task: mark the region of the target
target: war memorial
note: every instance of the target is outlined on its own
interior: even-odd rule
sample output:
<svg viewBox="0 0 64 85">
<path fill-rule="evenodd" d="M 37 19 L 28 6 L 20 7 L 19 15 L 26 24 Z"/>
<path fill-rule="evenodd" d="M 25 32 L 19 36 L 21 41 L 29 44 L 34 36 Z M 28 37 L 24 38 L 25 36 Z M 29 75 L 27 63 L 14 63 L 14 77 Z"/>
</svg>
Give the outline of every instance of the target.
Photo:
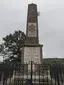
<svg viewBox="0 0 64 85">
<path fill-rule="evenodd" d="M 2 77 L 0 84 L 1 85 L 64 85 L 64 69 L 59 71 L 59 68 L 57 68 L 53 69 L 51 65 L 47 64 L 44 64 L 43 61 L 43 50 L 42 52 L 43 48 L 43 45 L 39 44 L 39 36 L 38 21 L 38 16 L 39 14 L 37 10 L 37 4 L 31 3 L 32 4 L 28 4 L 27 20 L 26 33 L 26 37 L 25 44 L 24 44 L 21 46 L 22 50 L 22 52 L 21 63 L 16 64 L 16 65 L 13 71 L 12 72 L 13 75 L 11 77 L 11 73 L 10 73 L 8 78 L 4 81 L 3 76 Z M 61 65 L 61 70 L 62 68 L 63 68 Z M 55 63 L 54 65 L 56 66 Z M 58 73 L 60 72 L 60 74 Z"/>
</svg>

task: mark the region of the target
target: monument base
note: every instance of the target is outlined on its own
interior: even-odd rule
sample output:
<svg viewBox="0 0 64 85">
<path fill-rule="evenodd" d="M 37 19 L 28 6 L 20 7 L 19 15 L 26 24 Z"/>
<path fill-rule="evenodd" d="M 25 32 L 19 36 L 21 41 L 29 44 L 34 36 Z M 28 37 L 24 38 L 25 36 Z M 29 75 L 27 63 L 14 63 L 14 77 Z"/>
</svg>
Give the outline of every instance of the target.
<svg viewBox="0 0 64 85">
<path fill-rule="evenodd" d="M 25 45 L 27 44 L 23 45 L 23 50 L 22 57 L 24 58 L 20 59 L 24 61 L 21 61 L 25 64 L 29 64 L 30 61 L 34 61 L 33 62 L 38 64 L 42 64 L 42 56 L 43 58 L 42 53 L 42 46 L 44 45 L 36 44 L 31 44 L 27 45 L 29 44 Z"/>
</svg>

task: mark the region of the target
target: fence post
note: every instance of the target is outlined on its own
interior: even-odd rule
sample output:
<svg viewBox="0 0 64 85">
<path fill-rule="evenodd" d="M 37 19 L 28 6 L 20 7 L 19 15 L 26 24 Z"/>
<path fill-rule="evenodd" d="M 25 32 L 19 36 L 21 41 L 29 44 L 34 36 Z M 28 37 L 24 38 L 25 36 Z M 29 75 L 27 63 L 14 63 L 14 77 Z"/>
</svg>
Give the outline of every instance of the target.
<svg viewBox="0 0 64 85">
<path fill-rule="evenodd" d="M 32 60 L 31 62 L 31 85 L 32 85 Z"/>
</svg>

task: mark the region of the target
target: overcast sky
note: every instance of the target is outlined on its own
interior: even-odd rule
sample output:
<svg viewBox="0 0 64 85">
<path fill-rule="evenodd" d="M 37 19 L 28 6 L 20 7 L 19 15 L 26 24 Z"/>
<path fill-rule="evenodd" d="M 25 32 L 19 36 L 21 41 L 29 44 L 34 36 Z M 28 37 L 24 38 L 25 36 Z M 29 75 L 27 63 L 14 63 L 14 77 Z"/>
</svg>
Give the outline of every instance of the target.
<svg viewBox="0 0 64 85">
<path fill-rule="evenodd" d="M 61 57 L 64 58 L 64 0 L 33 0 L 34 3 L 36 3 L 38 6 L 38 11 L 40 11 L 39 22 L 39 35 L 40 43 L 44 45 L 43 50 L 43 57 L 46 58 L 46 57 L 49 58 L 49 57 L 58 58 L 60 57 L 61 59 Z M 2 37 L 5 37 L 7 34 L 12 33 L 16 30 L 20 30 L 24 32 L 26 32 L 26 28 L 27 14 L 27 10 L 28 4 L 32 2 L 32 1 L 32 0 L 0 0 L 0 44 L 2 40 Z"/>
</svg>

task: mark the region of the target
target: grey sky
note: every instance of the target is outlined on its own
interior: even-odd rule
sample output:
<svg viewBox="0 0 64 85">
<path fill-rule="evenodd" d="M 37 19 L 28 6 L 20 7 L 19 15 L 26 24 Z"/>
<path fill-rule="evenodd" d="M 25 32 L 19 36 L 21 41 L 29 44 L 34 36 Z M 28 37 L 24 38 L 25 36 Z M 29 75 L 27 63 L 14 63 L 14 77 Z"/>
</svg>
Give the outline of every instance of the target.
<svg viewBox="0 0 64 85">
<path fill-rule="evenodd" d="M 40 43 L 44 45 L 43 50 L 44 58 L 47 57 L 56 57 L 56 58 L 60 57 L 64 58 L 64 0 L 33 0 L 34 3 L 37 3 L 38 7 L 38 11 L 40 11 L 39 22 L 39 31 Z M 6 36 L 6 35 L 15 31 L 16 30 L 20 30 L 25 32 L 26 28 L 27 11 L 28 3 L 33 2 L 30 0 L 0 0 L 0 39 L 1 41 L 2 37 Z"/>
</svg>

